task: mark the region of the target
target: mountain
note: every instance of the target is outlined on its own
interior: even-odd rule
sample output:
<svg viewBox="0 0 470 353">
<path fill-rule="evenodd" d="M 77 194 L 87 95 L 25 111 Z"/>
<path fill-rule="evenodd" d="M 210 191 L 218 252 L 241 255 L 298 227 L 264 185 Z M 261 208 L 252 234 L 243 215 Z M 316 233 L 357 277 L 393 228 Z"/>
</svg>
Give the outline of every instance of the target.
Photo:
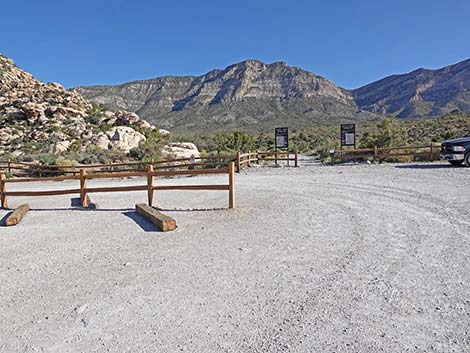
<svg viewBox="0 0 470 353">
<path fill-rule="evenodd" d="M 306 127 L 325 122 L 339 122 L 377 119 L 386 116 L 396 116 L 400 118 L 436 116 L 456 111 L 470 113 L 470 60 L 436 70 L 420 69 L 407 74 L 391 76 L 354 90 L 346 90 L 319 76 L 299 68 L 291 67 L 282 62 L 267 64 L 258 61 L 248 60 L 228 67 L 223 70 L 214 70 L 202 76 L 170 76 L 121 84 L 116 86 L 97 86 L 79 87 L 75 90 L 91 100 L 114 109 L 124 109 L 138 113 L 142 117 L 163 127 L 181 131 L 211 131 L 241 129 L 271 130 L 274 125 L 288 125 L 292 127 Z"/>
<path fill-rule="evenodd" d="M 146 138 L 136 130 L 152 129 L 156 128 L 140 118 L 134 113 L 123 111 L 112 112 L 100 109 L 78 93 L 66 90 L 59 83 L 43 83 L 36 79 L 30 74 L 18 68 L 12 60 L 0 54 L 0 156 L 10 153 L 16 156 L 25 155 L 37 155 L 45 153 L 84 152 L 90 149 L 100 148 L 106 150 L 113 150 L 126 153 Z"/>
<path fill-rule="evenodd" d="M 350 92 L 356 103 L 361 109 L 382 115 L 391 115 L 403 118 L 434 116 L 439 116 L 453 112 L 470 112 L 470 59 L 436 70 L 418 69 L 406 74 L 390 76 Z"/>
<path fill-rule="evenodd" d="M 273 124 L 280 125 L 286 124 L 299 127 L 307 126 L 316 121 L 347 120 L 355 120 L 362 117 L 370 117 L 374 114 L 359 112 L 349 92 L 335 85 L 331 81 L 299 68 L 291 67 L 282 62 L 267 64 L 253 60 L 248 60 L 228 67 L 223 70 L 214 70 L 202 76 L 186 76 L 180 77 L 170 76 L 121 84 L 116 86 L 100 86 L 78 87 L 76 91 L 93 101 L 114 109 L 124 109 L 138 113 L 142 117 L 163 127 L 175 130 L 210 131 L 244 128 L 271 129 Z"/>
</svg>

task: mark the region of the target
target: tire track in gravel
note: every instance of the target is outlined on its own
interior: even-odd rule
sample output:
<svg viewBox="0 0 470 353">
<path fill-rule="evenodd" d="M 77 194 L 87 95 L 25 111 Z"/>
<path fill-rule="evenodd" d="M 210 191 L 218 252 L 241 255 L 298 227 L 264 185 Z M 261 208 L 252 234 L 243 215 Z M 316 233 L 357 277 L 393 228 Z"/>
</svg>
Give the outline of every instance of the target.
<svg viewBox="0 0 470 353">
<path fill-rule="evenodd" d="M 359 190 L 366 192 L 370 195 L 385 197 L 388 199 L 405 203 L 410 207 L 418 211 L 424 210 L 428 212 L 433 213 L 439 218 L 445 218 L 444 223 L 448 224 L 449 219 L 466 227 L 470 227 L 470 223 L 455 215 L 455 210 L 444 206 L 447 202 L 434 196 L 406 189 L 391 187 L 387 187 L 376 185 L 364 186 L 364 185 L 321 183 L 311 183 L 314 185 L 321 185 L 330 189 L 334 188 L 340 191 L 343 189 L 347 189 L 355 191 Z M 418 206 L 416 201 L 428 203 L 426 205 L 420 205 Z"/>
<path fill-rule="evenodd" d="M 312 310 L 321 303 L 314 298 L 321 298 L 325 293 L 333 291 L 338 282 L 342 282 L 347 272 L 347 268 L 354 262 L 355 258 L 366 251 L 363 233 L 367 227 L 367 223 L 360 211 L 355 210 L 351 207 L 340 202 L 333 202 L 329 197 L 322 200 L 315 200 L 321 202 L 326 206 L 335 208 L 341 211 L 341 216 L 346 218 L 343 222 L 350 224 L 353 237 L 348 239 L 350 246 L 342 255 L 337 258 L 338 262 L 332 264 L 333 270 L 323 275 L 313 289 L 309 286 L 300 290 L 299 295 L 285 317 L 275 324 L 268 324 L 262 337 L 260 340 L 261 344 L 257 347 L 251 347 L 253 352 L 284 352 L 294 346 L 304 326 L 302 322 L 307 313 Z M 303 274 L 304 285 L 314 283 L 313 277 L 318 280 L 312 273 Z M 303 193 L 294 192 L 288 190 L 289 194 L 295 196 L 296 199 L 302 199 L 311 200 L 310 196 Z M 273 192 L 272 189 L 265 189 L 257 188 L 258 191 L 269 192 Z"/>
<path fill-rule="evenodd" d="M 368 254 L 363 233 L 368 227 L 370 214 L 374 215 L 374 212 L 365 214 L 359 206 L 365 197 L 377 197 L 379 202 L 383 198 L 393 202 L 390 206 L 407 219 L 406 223 L 413 223 L 417 216 L 422 215 L 424 210 L 435 215 L 433 221 L 448 224 L 450 218 L 462 227 L 468 228 L 469 224 L 456 218 L 447 208 L 443 216 L 440 208 L 441 200 L 435 197 L 406 189 L 379 186 L 375 185 L 367 186 L 362 185 L 322 183 L 308 183 L 321 187 L 315 195 L 316 200 L 340 210 L 348 219 L 348 223 L 352 223 L 352 233 L 355 237 L 350 250 L 346 252 L 340 261 L 335 264 L 335 270 L 322 278 L 320 284 L 315 288 L 301 291 L 303 295 L 297 298 L 297 305 L 291 307 L 288 316 L 266 331 L 262 343 L 257 352 L 272 352 L 301 351 L 302 333 L 307 324 L 304 319 L 319 309 L 322 303 L 315 298 L 323 298 L 325 294 L 332 291 L 339 285 L 347 280 L 349 267 L 353 267 L 357 258 L 367 263 Z M 405 252 L 401 254 L 400 260 L 387 265 L 380 272 L 376 272 L 377 277 L 394 279 L 397 275 L 415 256 L 428 238 L 426 229 L 420 224 L 416 223 L 417 231 L 411 239 L 407 239 L 406 244 L 399 245 Z M 387 232 L 392 237 L 384 237 L 387 241 L 383 244 L 390 244 L 393 246 L 383 245 L 380 250 L 383 259 L 404 240 L 393 237 L 393 232 Z M 285 190 L 299 198 L 310 198 L 307 194 L 293 193 L 287 188 Z M 349 192 L 358 190 L 367 194 L 356 195 Z M 417 200 L 421 202 L 425 199 L 427 206 L 417 205 Z M 410 212 L 410 208 L 414 208 L 414 212 Z"/>
</svg>

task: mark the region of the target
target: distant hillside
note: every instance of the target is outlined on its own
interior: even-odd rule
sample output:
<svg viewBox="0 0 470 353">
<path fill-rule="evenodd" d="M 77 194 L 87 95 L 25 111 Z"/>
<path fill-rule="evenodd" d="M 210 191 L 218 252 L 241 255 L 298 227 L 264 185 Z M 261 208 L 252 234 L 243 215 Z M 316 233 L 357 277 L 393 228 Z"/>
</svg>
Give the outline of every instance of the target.
<svg viewBox="0 0 470 353">
<path fill-rule="evenodd" d="M 470 112 L 470 59 L 436 70 L 419 69 L 406 74 L 390 76 L 350 92 L 361 109 L 382 115 L 392 115 L 401 118 L 432 116 L 439 116 L 453 112 Z"/>
<path fill-rule="evenodd" d="M 274 125 L 286 125 L 299 128 L 314 126 L 319 123 L 337 123 L 341 121 L 354 121 L 373 120 L 387 116 L 396 116 L 401 118 L 443 115 L 452 112 L 470 112 L 470 59 L 435 71 L 420 69 L 407 74 L 388 77 L 355 90 L 345 90 L 326 79 L 304 70 L 289 66 L 282 62 L 267 64 L 258 61 L 248 60 L 228 67 L 223 70 L 214 70 L 202 76 L 164 77 L 112 86 L 99 86 L 79 87 L 75 90 L 93 101 L 114 109 L 123 109 L 135 112 L 144 118 L 163 127 L 179 131 L 191 130 L 200 132 L 245 129 L 268 130 Z"/>
<path fill-rule="evenodd" d="M 298 127 L 311 126 L 315 121 L 352 120 L 372 116 L 372 114 L 359 112 L 350 94 L 330 81 L 305 70 L 289 66 L 282 62 L 267 64 L 258 61 L 248 60 L 228 67 L 223 70 L 214 70 L 202 76 L 164 77 L 148 80 L 131 82 L 116 86 L 101 86 L 79 87 L 75 90 L 93 101 L 114 109 L 125 109 L 136 113 L 152 122 L 157 122 L 160 126 L 174 130 L 192 129 L 197 131 L 236 129 L 242 128 L 269 129 L 275 124 L 285 124 Z"/>
</svg>

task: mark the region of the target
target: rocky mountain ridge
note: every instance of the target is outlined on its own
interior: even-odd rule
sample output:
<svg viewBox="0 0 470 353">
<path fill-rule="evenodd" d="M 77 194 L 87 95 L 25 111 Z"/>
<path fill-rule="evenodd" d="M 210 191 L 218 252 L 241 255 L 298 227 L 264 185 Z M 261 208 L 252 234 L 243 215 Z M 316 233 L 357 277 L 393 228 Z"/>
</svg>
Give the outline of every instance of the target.
<svg viewBox="0 0 470 353">
<path fill-rule="evenodd" d="M 436 70 L 419 69 L 407 74 L 391 76 L 354 90 L 346 90 L 324 78 L 302 69 L 293 67 L 281 62 L 266 64 L 252 59 L 229 66 L 223 70 L 218 69 L 201 76 L 168 76 L 147 80 L 130 82 L 115 86 L 100 86 L 76 87 L 76 91 L 93 101 L 114 109 L 124 109 L 136 112 L 142 117 L 163 127 L 177 130 L 208 131 L 244 128 L 251 129 L 271 128 L 275 124 L 285 124 L 295 127 L 305 127 L 320 122 L 369 120 L 389 116 L 396 116 L 402 118 L 442 115 L 453 111 L 470 112 L 470 60 Z"/>
<path fill-rule="evenodd" d="M 435 70 L 421 68 L 406 74 L 390 76 L 350 92 L 354 98 L 357 105 L 364 109 L 380 115 L 391 115 L 403 118 L 434 116 L 439 116 L 453 112 L 459 112 L 466 113 L 470 112 L 470 59 Z"/>
<path fill-rule="evenodd" d="M 331 81 L 299 68 L 292 67 L 283 62 L 266 64 L 252 59 L 230 66 L 222 70 L 214 70 L 202 76 L 187 76 L 179 77 L 169 76 L 148 80 L 131 82 L 116 86 L 76 87 L 76 91 L 93 101 L 114 109 L 124 109 L 133 111 L 152 122 L 157 122 L 162 127 L 176 129 L 193 129 L 201 131 L 218 127 L 224 129 L 246 127 L 265 124 L 271 126 L 274 121 L 282 122 L 290 116 L 290 120 L 298 120 L 299 126 L 315 119 L 355 119 L 361 116 L 350 94 L 345 90 L 335 85 Z"/>
</svg>

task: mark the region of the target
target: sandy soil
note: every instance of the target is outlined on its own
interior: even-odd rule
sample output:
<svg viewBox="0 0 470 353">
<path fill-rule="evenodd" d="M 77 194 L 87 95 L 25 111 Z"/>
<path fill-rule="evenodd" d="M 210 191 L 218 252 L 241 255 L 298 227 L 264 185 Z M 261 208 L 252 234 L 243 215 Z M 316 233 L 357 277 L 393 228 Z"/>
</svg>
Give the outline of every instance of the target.
<svg viewBox="0 0 470 353">
<path fill-rule="evenodd" d="M 470 168 L 451 168 L 444 164 L 368 165 L 324 167 L 304 164 L 301 168 L 273 168 L 253 169 L 236 176 L 236 209 L 227 211 L 228 192 L 164 191 L 155 193 L 157 204 L 177 220 L 178 230 L 168 233 L 156 232 L 154 227 L 132 211 L 133 204 L 146 201 L 145 192 L 90 195 L 98 208 L 92 212 L 74 209 L 68 196 L 28 199 L 33 209 L 18 227 L 0 227 L 0 352 L 379 352 L 469 352 L 470 345 Z M 218 183 L 226 181 L 224 176 L 157 181 L 162 184 L 185 183 Z M 67 188 L 76 182 L 62 182 L 50 187 Z M 11 207 L 22 203 L 25 198 L 10 198 Z M 125 180 L 113 184 L 138 184 L 142 180 Z M 39 185 L 27 184 L 15 188 L 35 188 Z"/>
</svg>

